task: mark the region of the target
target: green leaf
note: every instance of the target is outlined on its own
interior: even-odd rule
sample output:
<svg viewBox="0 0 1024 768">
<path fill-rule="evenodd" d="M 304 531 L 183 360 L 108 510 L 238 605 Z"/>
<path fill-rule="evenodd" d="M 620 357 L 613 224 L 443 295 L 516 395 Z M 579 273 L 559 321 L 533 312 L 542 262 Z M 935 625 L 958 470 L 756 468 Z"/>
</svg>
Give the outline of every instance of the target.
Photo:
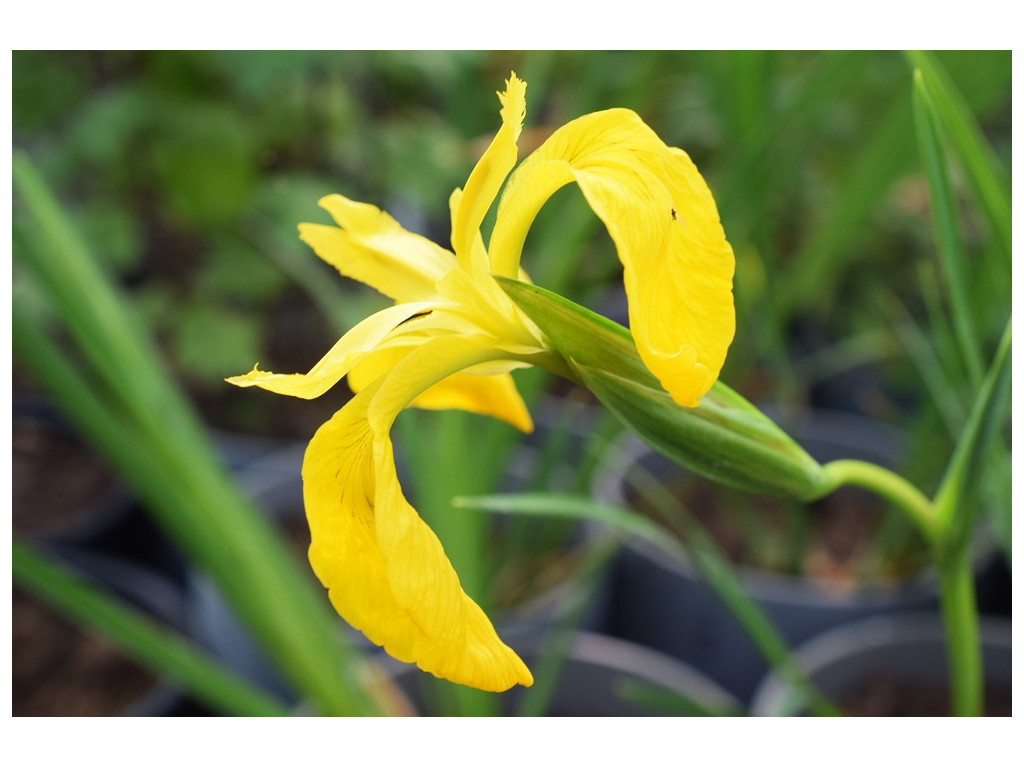
<svg viewBox="0 0 1024 768">
<path fill-rule="evenodd" d="M 173 679 L 201 701 L 227 714 L 238 716 L 286 716 L 290 713 L 279 703 L 212 661 L 186 641 L 132 607 L 105 594 L 74 574 L 69 569 L 23 542 L 15 540 L 13 544 L 12 561 L 13 576 L 16 581 L 75 620 L 103 635 L 142 664 Z"/>
<path fill-rule="evenodd" d="M 935 501 L 939 521 L 943 528 L 947 552 L 955 553 L 964 549 L 969 543 L 973 523 L 980 505 L 977 492 L 993 440 L 996 436 L 1010 388 L 1012 331 L 1008 322 L 1002 340 L 983 382 L 944 477 Z"/>
<path fill-rule="evenodd" d="M 939 136 L 934 105 L 919 70 L 914 73 L 914 112 L 923 167 L 928 181 L 932 203 L 932 216 L 936 240 L 951 297 L 954 329 L 963 361 L 973 386 L 977 386 L 981 376 L 981 362 L 977 339 L 966 292 L 967 269 L 955 200 L 949 181 L 945 154 Z"/>
<path fill-rule="evenodd" d="M 147 508 L 178 544 L 212 575 L 259 639 L 301 692 L 327 714 L 350 714 L 377 710 L 345 661 L 351 652 L 335 636 L 337 624 L 323 597 L 312 588 L 308 574 L 301 571 L 272 528 L 224 473 L 202 424 L 166 370 L 150 339 L 141 331 L 124 296 L 105 275 L 28 157 L 19 152 L 13 157 L 14 182 L 32 239 L 19 253 L 19 261 L 31 271 L 84 362 L 72 361 L 14 308 L 15 351 L 54 394 L 55 400 L 113 460 L 151 504 Z"/>
<path fill-rule="evenodd" d="M 505 291 L 544 333 L 569 364 L 571 378 L 582 382 L 621 420 L 657 450 L 696 473 L 728 486 L 752 492 L 789 496 L 805 500 L 821 496 L 825 481 L 820 465 L 759 410 L 719 381 L 696 408 L 683 408 L 674 403 L 639 358 L 629 330 L 540 287 L 502 278 L 497 278 Z"/>
<path fill-rule="evenodd" d="M 457 498 L 452 501 L 455 507 L 549 518 L 553 517 L 600 522 L 629 535 L 649 542 L 675 556 L 686 559 L 686 550 L 666 529 L 646 517 L 626 508 L 599 502 L 579 495 L 548 493 L 525 493 L 521 494 L 499 494 Z"/>
<path fill-rule="evenodd" d="M 933 341 L 914 319 L 895 292 L 882 293 L 882 307 L 889 317 L 893 333 L 903 345 L 910 359 L 914 364 L 926 391 L 930 396 L 951 438 L 955 439 L 957 432 L 965 417 L 963 401 L 954 384 L 944 371 L 942 362 L 935 350 Z"/>
<path fill-rule="evenodd" d="M 912 51 L 907 53 L 908 58 L 921 74 L 923 84 L 932 98 L 936 114 L 964 169 L 996 242 L 1009 268 L 1012 249 L 1012 217 L 1010 208 L 1009 183 L 1005 170 L 985 138 L 971 110 L 952 80 L 933 55 L 923 51 Z"/>
</svg>

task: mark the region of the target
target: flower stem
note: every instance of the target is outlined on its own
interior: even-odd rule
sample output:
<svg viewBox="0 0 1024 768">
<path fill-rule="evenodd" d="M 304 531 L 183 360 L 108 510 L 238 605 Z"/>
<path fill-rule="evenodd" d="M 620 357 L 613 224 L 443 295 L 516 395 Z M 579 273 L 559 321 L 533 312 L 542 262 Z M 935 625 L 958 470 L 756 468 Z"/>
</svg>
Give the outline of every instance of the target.
<svg viewBox="0 0 1024 768">
<path fill-rule="evenodd" d="M 980 716 L 982 712 L 982 667 L 976 606 L 972 574 L 969 556 L 960 556 L 939 564 L 941 600 L 950 669 L 952 704 L 952 714 L 956 716 Z"/>
<path fill-rule="evenodd" d="M 877 465 L 857 460 L 837 460 L 823 466 L 827 480 L 825 496 L 843 486 L 852 485 L 867 489 L 890 501 L 909 517 L 919 528 L 933 546 L 938 540 L 940 532 L 934 506 L 924 494 L 902 477 L 889 470 Z"/>
<path fill-rule="evenodd" d="M 882 467 L 858 460 L 838 460 L 824 466 L 827 483 L 826 494 L 847 484 L 869 489 L 891 502 L 912 519 L 932 546 L 939 574 L 941 603 L 946 639 L 950 674 L 953 714 L 959 716 L 979 716 L 982 708 L 982 670 L 977 613 L 969 551 L 969 547 L 950 547 L 947 519 L 927 497 L 902 477 Z"/>
</svg>

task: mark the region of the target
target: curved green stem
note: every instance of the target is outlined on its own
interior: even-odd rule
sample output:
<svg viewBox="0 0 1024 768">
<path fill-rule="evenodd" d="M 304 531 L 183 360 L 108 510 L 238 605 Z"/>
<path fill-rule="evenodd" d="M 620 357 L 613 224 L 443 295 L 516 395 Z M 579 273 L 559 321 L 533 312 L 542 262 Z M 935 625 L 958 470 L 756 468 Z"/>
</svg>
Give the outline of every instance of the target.
<svg viewBox="0 0 1024 768">
<path fill-rule="evenodd" d="M 882 467 L 858 460 L 838 460 L 823 466 L 826 479 L 826 495 L 845 485 L 859 486 L 876 493 L 891 502 L 913 520 L 933 547 L 940 584 L 940 594 L 949 663 L 953 714 L 959 716 L 976 716 L 981 714 L 983 688 L 977 612 L 970 561 L 966 548 L 956 548 L 951 552 L 948 546 L 950 527 L 938 506 L 902 477 Z"/>
<path fill-rule="evenodd" d="M 940 532 L 934 506 L 924 494 L 902 477 L 887 469 L 867 462 L 856 460 L 837 460 L 823 466 L 826 478 L 825 496 L 843 486 L 852 485 L 870 490 L 891 502 L 909 517 L 920 529 L 930 543 L 935 544 L 939 540 Z"/>
</svg>

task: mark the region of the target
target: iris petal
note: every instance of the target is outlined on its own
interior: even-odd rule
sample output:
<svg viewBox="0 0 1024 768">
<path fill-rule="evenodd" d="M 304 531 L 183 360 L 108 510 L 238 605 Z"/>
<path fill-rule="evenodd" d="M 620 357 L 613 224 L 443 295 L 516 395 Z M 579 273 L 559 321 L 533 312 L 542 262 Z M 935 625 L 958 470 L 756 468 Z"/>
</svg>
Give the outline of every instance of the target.
<svg viewBox="0 0 1024 768">
<path fill-rule="evenodd" d="M 508 370 L 526 363 L 565 365 L 531 321 L 512 303 L 489 274 L 523 277 L 519 261 L 528 228 L 544 203 L 561 186 L 575 181 L 614 241 L 623 267 L 633 333 L 640 356 L 680 405 L 694 405 L 717 377 L 735 329 L 732 290 L 733 257 L 706 184 L 684 152 L 667 146 L 632 112 L 620 109 L 587 115 L 557 130 L 507 181 L 487 253 L 479 226 L 517 160 L 517 143 L 525 115 L 525 85 L 513 72 L 500 94 L 502 126 L 462 190 L 450 196 L 453 253 L 405 230 L 381 210 L 334 194 L 320 201 L 340 226 L 300 225 L 300 236 L 328 263 L 401 303 L 359 322 L 306 374 L 279 374 L 256 370 L 227 381 L 305 398 L 318 397 L 347 373 L 356 396 L 311 439 L 303 465 L 304 499 L 312 536 L 309 559 L 340 615 L 395 657 L 455 682 L 495 692 L 532 683 L 532 675 L 517 655 L 500 640 L 487 617 L 462 588 L 439 540 L 404 497 L 397 476 L 389 431 L 404 407 L 456 408 L 497 417 L 528 431 L 533 425 Z"/>
<path fill-rule="evenodd" d="M 489 248 L 493 272 L 515 277 L 527 230 L 544 202 L 559 188 L 574 180 L 611 235 L 623 266 L 631 327 L 640 357 L 678 404 L 694 407 L 717 378 L 736 327 L 731 283 L 735 259 L 721 227 L 715 203 L 702 177 L 684 151 L 668 147 L 630 110 L 616 109 L 586 115 L 563 126 L 521 164 L 509 180 L 501 200 Z"/>
<path fill-rule="evenodd" d="M 259 370 L 257 365 L 250 373 L 225 379 L 229 383 L 242 387 L 256 386 L 275 393 L 309 399 L 319 397 L 346 375 L 356 363 L 376 348 L 402 322 L 422 312 L 428 311 L 435 305 L 428 303 L 405 303 L 379 311 L 358 324 L 345 334 L 323 358 L 307 374 L 281 374 Z"/>
<path fill-rule="evenodd" d="M 305 504 L 312 535 L 309 560 L 340 615 L 399 660 L 416 663 L 421 669 L 450 680 L 486 690 L 502 691 L 518 683 L 530 686 L 533 677 L 518 656 L 499 639 L 486 615 L 464 591 L 438 539 L 406 500 L 398 482 L 388 430 L 397 414 L 422 389 L 450 372 L 494 357 L 495 351 L 479 339 L 437 339 L 409 353 L 390 374 L 369 385 L 317 431 L 307 450 L 303 470 Z"/>
<path fill-rule="evenodd" d="M 300 237 L 324 260 L 346 276 L 361 281 L 397 301 L 420 301 L 432 298 L 434 283 L 456 263 L 453 254 L 425 238 L 405 230 L 391 216 L 372 205 L 356 202 L 336 194 L 321 198 L 320 203 L 332 216 L 340 227 L 304 223 L 299 225 Z"/>
</svg>

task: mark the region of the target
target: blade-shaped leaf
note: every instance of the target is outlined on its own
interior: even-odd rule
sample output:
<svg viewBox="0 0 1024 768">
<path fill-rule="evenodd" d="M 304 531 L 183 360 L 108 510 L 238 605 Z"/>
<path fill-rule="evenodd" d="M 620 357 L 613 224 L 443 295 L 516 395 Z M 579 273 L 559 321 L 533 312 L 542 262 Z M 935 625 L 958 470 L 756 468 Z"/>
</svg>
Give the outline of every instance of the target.
<svg viewBox="0 0 1024 768">
<path fill-rule="evenodd" d="M 206 432 L 184 395 L 169 376 L 153 344 L 140 329 L 123 294 L 105 274 L 76 231 L 51 190 L 25 154 L 17 153 L 13 159 L 14 183 L 31 241 L 18 249 L 19 260 L 35 278 L 86 365 L 71 360 L 15 310 L 15 344 L 20 355 L 33 367 L 62 408 L 72 417 L 86 395 L 90 404 L 77 412 L 92 425 L 89 433 L 113 459 L 122 458 L 116 465 L 151 504 L 147 509 L 184 550 L 208 571 L 297 688 L 325 713 L 344 714 L 379 711 L 345 660 L 352 652 L 335 638 L 333 617 L 264 517 L 257 512 L 222 469 Z"/>
<path fill-rule="evenodd" d="M 944 477 L 935 501 L 939 519 L 947 531 L 944 537 L 953 550 L 966 546 L 979 505 L 976 493 L 992 443 L 997 431 L 1010 387 L 1012 332 L 1009 322 L 996 354 L 983 382 Z"/>
<path fill-rule="evenodd" d="M 907 52 L 908 59 L 921 73 L 924 82 L 933 100 L 936 112 L 944 130 L 963 167 L 1002 254 L 1009 268 L 1012 249 L 1012 219 L 1010 207 L 1009 184 L 1005 170 L 985 138 L 971 110 L 952 80 L 933 55 L 923 51 Z"/>
<path fill-rule="evenodd" d="M 552 517 L 599 522 L 628 535 L 647 541 L 677 557 L 686 557 L 686 551 L 666 529 L 644 516 L 629 509 L 593 500 L 579 495 L 555 493 L 525 493 L 521 494 L 498 494 L 456 498 L 452 504 L 457 507 L 497 512 L 508 512 L 520 515 L 548 518 Z"/>
<path fill-rule="evenodd" d="M 982 365 L 966 290 L 968 273 L 954 196 L 949 182 L 945 153 L 939 136 L 934 104 L 920 71 L 914 73 L 914 112 L 918 135 L 919 148 L 931 195 L 933 220 L 936 242 L 945 274 L 952 305 L 954 330 L 960 348 L 961 356 L 973 386 L 980 382 Z"/>
</svg>

